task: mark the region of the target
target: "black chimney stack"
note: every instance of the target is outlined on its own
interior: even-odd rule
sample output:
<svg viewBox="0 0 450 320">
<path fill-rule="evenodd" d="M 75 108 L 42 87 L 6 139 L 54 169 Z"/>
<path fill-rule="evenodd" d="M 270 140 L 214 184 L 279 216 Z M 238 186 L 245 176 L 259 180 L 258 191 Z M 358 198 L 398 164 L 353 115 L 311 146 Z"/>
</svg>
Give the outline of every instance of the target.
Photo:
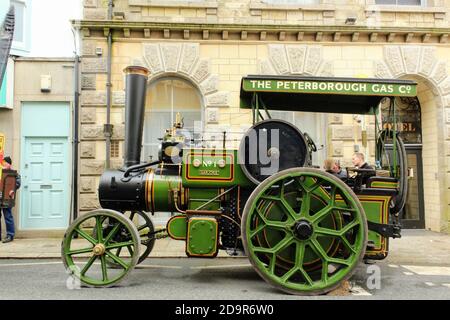
<svg viewBox="0 0 450 320">
<path fill-rule="evenodd" d="M 149 74 L 149 70 L 144 67 L 136 66 L 130 66 L 124 69 L 126 76 L 125 99 L 125 131 L 124 154 L 124 166 L 127 167 L 141 163 L 140 162 L 144 117 L 146 93 L 146 87 Z"/>
</svg>

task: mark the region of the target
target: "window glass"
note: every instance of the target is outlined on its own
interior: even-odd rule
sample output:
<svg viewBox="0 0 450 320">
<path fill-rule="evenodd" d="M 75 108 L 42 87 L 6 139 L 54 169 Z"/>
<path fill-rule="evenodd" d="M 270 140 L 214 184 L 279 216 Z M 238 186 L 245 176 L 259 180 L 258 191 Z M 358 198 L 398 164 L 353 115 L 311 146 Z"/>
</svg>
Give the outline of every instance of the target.
<svg viewBox="0 0 450 320">
<path fill-rule="evenodd" d="M 416 97 L 396 97 L 395 102 L 396 106 L 395 113 L 390 108 L 389 99 L 384 99 L 381 105 L 382 124 L 384 128 L 393 128 L 394 123 L 396 123 L 396 129 L 405 144 L 418 144 L 422 143 L 421 120 L 421 109 L 419 101 Z"/>
<path fill-rule="evenodd" d="M 419 0 L 376 0 L 375 3 L 381 5 L 421 5 L 423 1 Z"/>
<path fill-rule="evenodd" d="M 0 107 L 6 106 L 6 92 L 7 90 L 6 85 L 7 75 L 7 71 L 5 71 L 2 83 L 0 85 Z"/>
<path fill-rule="evenodd" d="M 320 0 L 265 0 L 262 2 L 273 4 L 298 4 L 302 5 L 313 4 L 320 4 Z"/>
<path fill-rule="evenodd" d="M 171 128 L 176 118 L 178 111 L 183 119 L 184 127 L 190 133 L 192 138 L 197 138 L 193 136 L 195 121 L 202 121 L 202 105 L 199 93 L 193 86 L 186 81 L 174 78 L 160 80 L 149 86 L 147 93 L 145 118 L 144 123 L 143 149 L 142 156 L 142 161 L 154 161 L 158 159 L 158 149 L 160 141 L 158 139 L 163 137 L 166 129 Z"/>
<path fill-rule="evenodd" d="M 14 35 L 13 40 L 19 42 L 24 42 L 24 19 L 25 7 L 25 3 L 20 1 L 14 1 L 14 0 L 10 3 L 14 6 L 15 10 L 15 20 Z"/>
</svg>

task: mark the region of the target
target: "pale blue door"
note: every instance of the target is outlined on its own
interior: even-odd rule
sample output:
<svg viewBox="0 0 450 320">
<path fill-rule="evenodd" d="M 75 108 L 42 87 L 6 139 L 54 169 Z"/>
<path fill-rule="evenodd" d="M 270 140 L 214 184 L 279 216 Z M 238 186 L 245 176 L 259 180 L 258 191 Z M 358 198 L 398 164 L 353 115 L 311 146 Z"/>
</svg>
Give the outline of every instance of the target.
<svg viewBox="0 0 450 320">
<path fill-rule="evenodd" d="M 70 127 L 69 106 L 65 103 L 23 103 L 22 108 L 22 145 L 21 168 L 20 173 L 22 177 L 20 224 L 21 229 L 59 229 L 68 227 L 70 211 L 70 148 L 68 136 Z"/>
</svg>

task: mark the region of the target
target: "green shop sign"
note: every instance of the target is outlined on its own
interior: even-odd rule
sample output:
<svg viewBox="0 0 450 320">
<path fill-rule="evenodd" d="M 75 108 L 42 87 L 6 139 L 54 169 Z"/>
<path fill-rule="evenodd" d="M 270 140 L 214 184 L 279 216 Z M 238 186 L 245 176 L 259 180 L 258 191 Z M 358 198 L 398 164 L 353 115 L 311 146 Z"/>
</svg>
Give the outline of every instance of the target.
<svg viewBox="0 0 450 320">
<path fill-rule="evenodd" d="M 298 93 L 325 94 L 365 95 L 386 96 L 416 96 L 416 86 L 411 84 L 379 83 L 371 82 L 327 81 L 299 80 L 286 80 L 282 79 L 278 80 L 252 79 L 244 79 L 243 86 L 243 91 L 258 92 L 275 92 Z"/>
</svg>

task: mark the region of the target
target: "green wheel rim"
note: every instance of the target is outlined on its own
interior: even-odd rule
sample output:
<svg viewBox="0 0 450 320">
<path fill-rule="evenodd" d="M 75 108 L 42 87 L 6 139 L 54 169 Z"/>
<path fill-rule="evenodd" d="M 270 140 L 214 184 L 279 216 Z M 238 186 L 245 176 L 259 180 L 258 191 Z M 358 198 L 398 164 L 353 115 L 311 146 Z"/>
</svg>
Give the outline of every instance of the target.
<svg viewBox="0 0 450 320">
<path fill-rule="evenodd" d="M 139 258 L 139 247 L 140 241 L 139 234 L 136 227 L 127 217 L 120 213 L 112 210 L 101 209 L 84 214 L 75 220 L 70 226 L 66 232 L 61 247 L 63 263 L 70 274 L 79 279 L 84 285 L 95 287 L 107 287 L 115 285 L 122 281 L 136 265 Z M 114 261 L 119 268 L 110 268 L 108 261 Z M 92 233 L 85 230 L 88 225 L 93 226 Z M 122 255 L 117 253 L 118 249 L 124 249 Z M 108 225 L 106 229 L 105 225 L 106 221 Z"/>
<path fill-rule="evenodd" d="M 245 251 L 255 269 L 262 278 L 279 289 L 292 294 L 309 295 L 322 294 L 333 290 L 353 274 L 358 263 L 363 259 L 367 242 L 367 222 L 364 211 L 357 197 L 352 190 L 339 179 L 328 173 L 312 168 L 292 168 L 278 173 L 263 181 L 252 193 L 245 206 L 241 226 Z"/>
</svg>

